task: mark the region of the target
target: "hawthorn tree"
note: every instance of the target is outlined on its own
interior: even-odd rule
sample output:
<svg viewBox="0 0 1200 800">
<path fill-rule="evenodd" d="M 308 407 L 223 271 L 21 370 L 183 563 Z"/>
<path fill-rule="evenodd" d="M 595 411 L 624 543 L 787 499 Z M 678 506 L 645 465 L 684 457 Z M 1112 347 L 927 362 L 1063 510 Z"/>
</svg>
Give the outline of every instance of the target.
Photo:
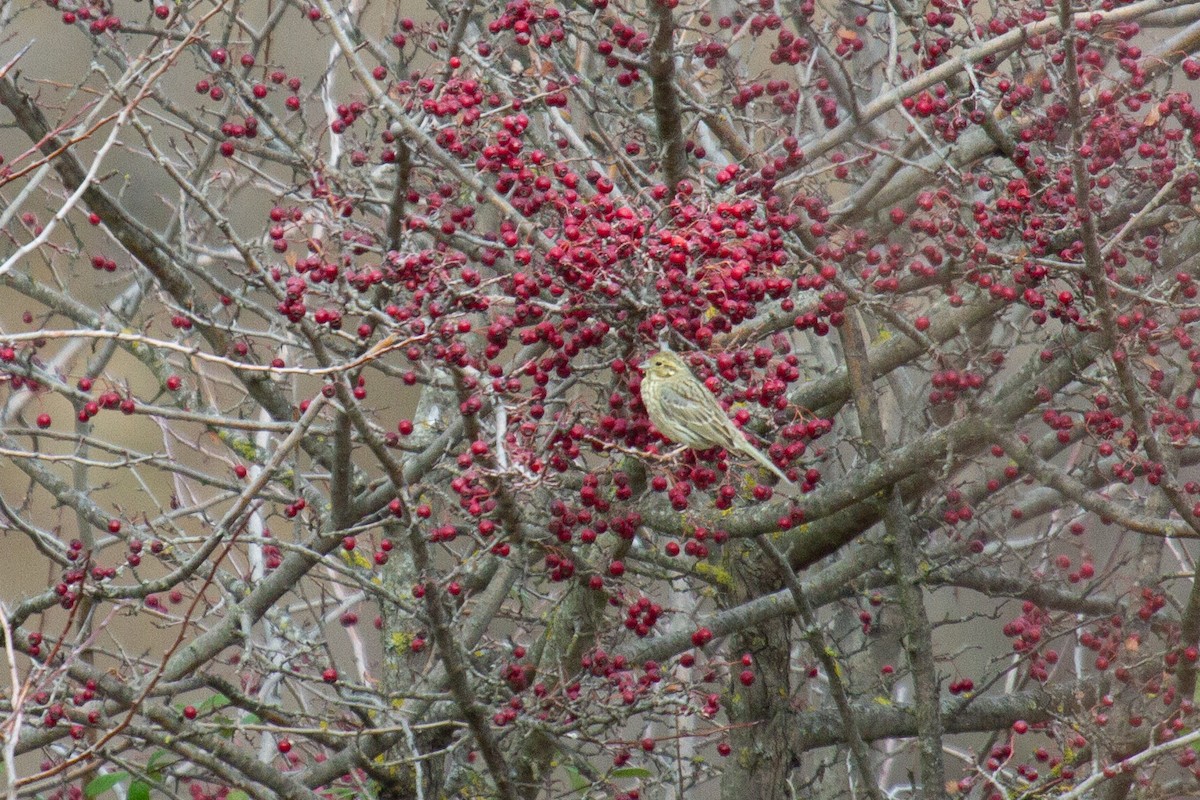
<svg viewBox="0 0 1200 800">
<path fill-rule="evenodd" d="M 1182 0 L 846 2 L 625 0 L 233 3 L 51 0 L 8 4 L 1 62 L 3 473 L 4 777 L 11 797 L 374 798 L 936 798 L 1195 796 L 1200 606 L 1194 563 L 1200 516 L 1197 188 L 1200 5 Z M 792 480 L 784 485 L 740 455 L 680 449 L 652 428 L 639 397 L 640 362 L 664 346 L 682 355 L 739 426 Z"/>
</svg>

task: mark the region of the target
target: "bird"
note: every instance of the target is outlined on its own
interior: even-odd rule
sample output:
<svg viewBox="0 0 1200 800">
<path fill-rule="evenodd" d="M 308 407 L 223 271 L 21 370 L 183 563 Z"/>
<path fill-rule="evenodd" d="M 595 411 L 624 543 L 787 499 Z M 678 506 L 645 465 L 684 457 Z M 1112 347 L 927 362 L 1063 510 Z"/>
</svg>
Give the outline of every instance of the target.
<svg viewBox="0 0 1200 800">
<path fill-rule="evenodd" d="M 768 469 L 785 482 L 791 483 L 785 473 L 772 463 L 770 459 L 747 440 L 742 432 L 734 425 L 712 394 L 693 374 L 686 364 L 673 352 L 662 350 L 650 356 L 646 364 L 640 390 L 643 404 L 651 421 L 660 432 L 671 440 L 690 448 L 700 450 L 716 447 L 748 456 Z"/>
</svg>

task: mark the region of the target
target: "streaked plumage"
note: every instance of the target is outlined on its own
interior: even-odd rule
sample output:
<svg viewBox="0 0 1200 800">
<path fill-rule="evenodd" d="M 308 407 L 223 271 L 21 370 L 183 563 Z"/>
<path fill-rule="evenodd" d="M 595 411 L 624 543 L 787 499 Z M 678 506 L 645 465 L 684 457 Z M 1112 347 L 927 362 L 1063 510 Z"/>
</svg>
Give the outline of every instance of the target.
<svg viewBox="0 0 1200 800">
<path fill-rule="evenodd" d="M 641 391 L 642 400 L 650 419 L 662 434 L 671 440 L 693 449 L 706 449 L 717 447 L 749 456 L 786 482 L 790 482 L 785 474 L 745 438 L 728 417 L 712 394 L 692 373 L 685 363 L 676 355 L 668 351 L 660 351 L 649 358 L 645 365 Z"/>
</svg>

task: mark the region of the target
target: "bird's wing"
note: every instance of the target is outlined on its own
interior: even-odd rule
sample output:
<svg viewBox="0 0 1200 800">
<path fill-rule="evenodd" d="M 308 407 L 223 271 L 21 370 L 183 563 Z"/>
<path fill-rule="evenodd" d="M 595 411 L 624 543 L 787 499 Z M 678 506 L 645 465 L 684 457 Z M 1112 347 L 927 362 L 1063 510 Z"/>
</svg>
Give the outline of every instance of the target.
<svg viewBox="0 0 1200 800">
<path fill-rule="evenodd" d="M 739 452 L 752 458 L 787 483 L 791 483 L 787 477 L 766 455 L 756 448 L 732 422 L 714 398 L 701 386 L 689 387 L 703 393 L 692 397 L 678 391 L 668 385 L 662 385 L 658 391 L 658 398 L 675 429 L 664 431 L 670 438 L 694 449 L 720 447 L 731 453 Z"/>
<path fill-rule="evenodd" d="M 660 402 L 670 411 L 666 412 L 693 436 L 693 441 L 682 443 L 694 448 L 721 447 L 728 450 L 737 448 L 737 439 L 742 437 L 707 389 L 700 385 L 695 386 L 696 390 L 707 394 L 697 398 L 692 398 L 665 384 L 660 390 Z"/>
</svg>

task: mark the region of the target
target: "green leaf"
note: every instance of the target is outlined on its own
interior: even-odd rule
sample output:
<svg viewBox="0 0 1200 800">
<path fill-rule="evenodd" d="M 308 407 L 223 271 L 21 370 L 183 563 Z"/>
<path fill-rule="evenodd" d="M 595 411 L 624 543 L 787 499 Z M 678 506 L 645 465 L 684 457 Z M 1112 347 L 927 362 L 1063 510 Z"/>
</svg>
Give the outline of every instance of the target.
<svg viewBox="0 0 1200 800">
<path fill-rule="evenodd" d="M 211 724 L 219 725 L 218 733 L 222 738 L 231 739 L 238 731 L 238 726 L 232 718 L 223 714 L 215 714 L 207 721 Z"/>
<path fill-rule="evenodd" d="M 160 749 L 153 752 L 148 760 L 145 768 L 147 773 L 157 781 L 161 779 L 161 774 L 162 768 L 171 756 L 170 752 L 164 749 Z"/>
<path fill-rule="evenodd" d="M 220 708 L 230 704 L 230 700 L 222 694 L 217 693 L 203 701 L 197 709 L 202 712 L 206 712 Z"/>
<path fill-rule="evenodd" d="M 242 790 L 234 789 L 227 796 L 227 800 L 249 800 L 249 795 Z"/>
<path fill-rule="evenodd" d="M 150 800 L 151 785 L 139 780 L 131 783 L 127 796 L 127 800 Z"/>
<path fill-rule="evenodd" d="M 579 770 L 572 766 L 568 765 L 563 768 L 569 778 L 569 782 L 573 791 L 582 791 L 590 787 L 592 783 L 582 776 Z"/>
<path fill-rule="evenodd" d="M 652 773 L 647 769 L 639 767 L 625 767 L 616 769 L 610 773 L 613 778 L 647 778 L 652 777 Z"/>
<path fill-rule="evenodd" d="M 94 798 L 115 786 L 117 784 L 129 778 L 130 774 L 124 771 L 120 771 L 99 776 L 87 784 L 84 790 L 85 797 L 90 798 Z"/>
</svg>

